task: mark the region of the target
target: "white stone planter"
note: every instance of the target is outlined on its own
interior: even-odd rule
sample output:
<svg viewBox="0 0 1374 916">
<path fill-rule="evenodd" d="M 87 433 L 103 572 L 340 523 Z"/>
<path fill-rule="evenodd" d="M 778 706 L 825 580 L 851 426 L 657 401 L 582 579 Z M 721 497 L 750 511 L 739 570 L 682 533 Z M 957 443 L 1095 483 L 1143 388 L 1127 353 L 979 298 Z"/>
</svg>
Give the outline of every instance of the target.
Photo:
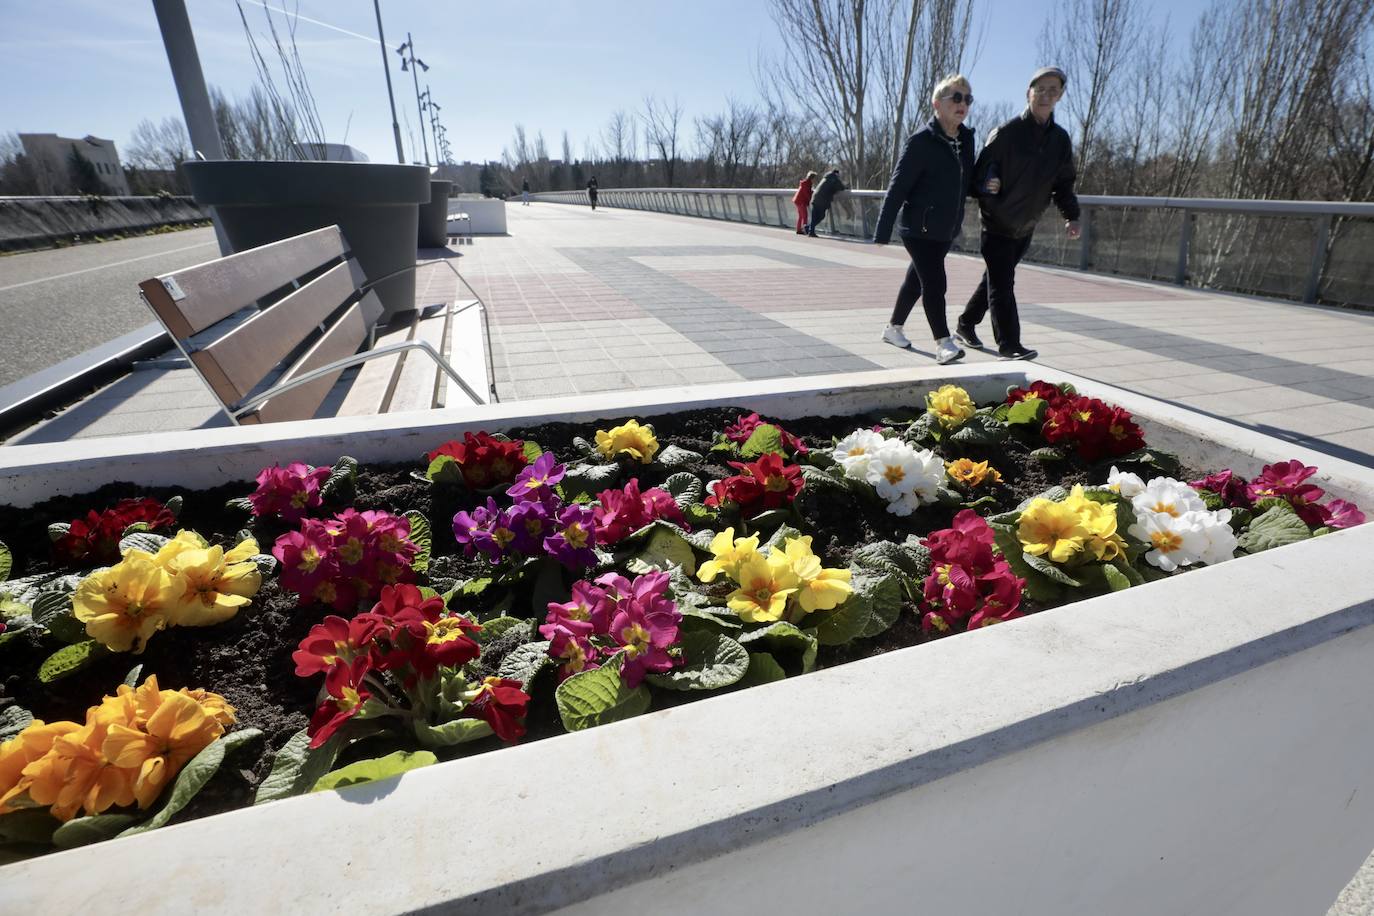
<svg viewBox="0 0 1374 916">
<path fill-rule="evenodd" d="M 415 771 L 389 782 L 279 802 L 0 868 L 0 912 L 393 912 L 524 913 L 567 907 L 582 913 L 745 912 L 1114 913 L 1322 913 L 1374 845 L 1374 629 L 1373 524 L 975 632 L 598 728 Z M 195 486 L 251 475 L 270 461 L 405 460 L 466 429 L 658 413 L 712 404 L 739 404 L 784 418 L 908 404 L 942 380 L 958 381 L 981 400 L 1028 376 L 970 366 L 636 392 L 395 417 L 338 420 L 0 449 L 0 498 L 22 505 L 118 479 Z M 1033 377 L 1066 381 L 1135 412 L 1152 444 L 1250 474 L 1266 462 L 1294 457 L 1321 467 L 1320 485 L 1367 508 L 1374 504 L 1374 472 L 1112 388 L 1036 367 Z"/>
</svg>

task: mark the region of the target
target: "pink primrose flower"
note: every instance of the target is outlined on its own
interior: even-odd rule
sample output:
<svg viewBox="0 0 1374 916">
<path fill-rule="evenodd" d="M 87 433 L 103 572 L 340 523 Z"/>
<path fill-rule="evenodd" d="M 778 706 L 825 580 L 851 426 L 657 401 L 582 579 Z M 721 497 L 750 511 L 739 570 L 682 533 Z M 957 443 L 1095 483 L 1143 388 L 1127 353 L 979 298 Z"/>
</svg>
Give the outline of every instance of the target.
<svg viewBox="0 0 1374 916">
<path fill-rule="evenodd" d="M 292 462 L 285 469 L 277 465 L 262 469 L 256 478 L 257 490 L 248 497 L 254 515 L 258 517 L 279 515 L 283 520 L 294 523 L 304 517 L 309 511 L 322 505 L 321 486 L 331 473 L 330 467 L 315 468 L 300 462 Z"/>
<path fill-rule="evenodd" d="M 1323 507 L 1328 513 L 1326 524 L 1330 527 L 1339 529 L 1352 527 L 1365 523 L 1367 517 L 1355 504 L 1339 499 L 1333 499 Z"/>
</svg>

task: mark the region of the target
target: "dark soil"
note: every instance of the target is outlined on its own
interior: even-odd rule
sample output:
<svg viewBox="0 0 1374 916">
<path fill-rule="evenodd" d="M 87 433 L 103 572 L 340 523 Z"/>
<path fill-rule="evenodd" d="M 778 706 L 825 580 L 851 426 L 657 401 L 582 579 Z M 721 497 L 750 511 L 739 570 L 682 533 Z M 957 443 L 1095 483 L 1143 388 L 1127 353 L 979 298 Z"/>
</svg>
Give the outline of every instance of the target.
<svg viewBox="0 0 1374 916">
<path fill-rule="evenodd" d="M 249 804 L 277 749 L 308 721 L 319 687 L 318 678 L 297 678 L 290 656 L 309 629 L 332 611 L 321 604 L 297 608 L 296 596 L 282 593 L 274 576 L 266 580 L 254 603 L 227 623 L 207 628 L 178 628 L 156 634 L 142 655 L 110 654 L 69 678 L 44 686 L 34 675 L 41 662 L 62 643 L 29 632 L 0 647 L 0 703 L 17 702 L 45 721 L 84 719 L 86 709 L 123 682 L 133 666 L 142 664 L 142 678 L 155 672 L 162 688 L 202 688 L 222 694 L 236 709 L 240 726 L 262 729 L 265 739 L 245 746 L 177 819 L 183 820 Z M 229 547 L 250 521 L 245 512 L 225 508 L 226 500 L 250 494 L 254 484 L 243 481 L 200 492 L 112 483 L 92 493 L 56 498 L 28 509 L 0 505 L 0 539 L 14 552 L 14 578 L 54 569 L 46 530 L 49 524 L 68 521 L 133 496 L 184 497 L 180 526 Z M 434 556 L 427 584 L 445 591 L 454 580 L 487 574 L 491 568 L 484 559 L 459 555 L 449 522 L 456 511 L 475 504 L 471 494 L 433 486 L 413 476 L 424 468 L 422 455 L 414 463 L 361 468 L 352 505 L 357 509 L 420 510 L 431 520 Z M 948 526 L 956 509 L 928 506 L 903 519 L 888 513 L 877 499 L 857 512 L 853 497 L 828 491 L 803 496 L 799 509 L 827 566 L 844 565 L 856 548 L 880 539 L 897 540 Z M 1070 461 L 1048 466 L 1027 456 L 1033 446 L 1015 442 L 983 451 L 955 447 L 945 455 L 989 459 L 1005 481 L 985 491 L 997 500 L 978 509 L 985 516 L 1005 511 L 1052 485 L 1105 480 L 1106 465 L 1091 467 Z M 707 454 L 706 460 L 688 467 L 636 466 L 632 473 L 645 489 L 684 469 L 708 482 L 736 472 L 708 452 L 715 434 L 747 410 L 718 408 L 650 418 L 660 441 Z M 820 650 L 819 667 L 830 666 L 925 642 L 914 607 L 908 607 L 894 627 L 876 638 Z M 870 416 L 800 418 L 782 424 L 815 449 L 882 418 Z M 554 423 L 510 432 L 513 437 L 534 440 L 566 461 L 576 458 L 573 437 L 591 439 L 601 424 Z M 549 689 L 536 689 L 527 724 L 530 740 L 562 732 Z M 266 553 L 285 525 L 260 523 L 252 530 Z M 656 709 L 682 701 L 689 695 L 663 691 L 655 695 Z M 493 644 L 482 659 L 494 667 L 510 647 Z M 527 595 L 517 596 L 512 616 L 532 616 Z M 500 747 L 494 738 L 458 749 L 462 754 Z M 462 607 L 486 617 L 490 608 Z"/>
</svg>

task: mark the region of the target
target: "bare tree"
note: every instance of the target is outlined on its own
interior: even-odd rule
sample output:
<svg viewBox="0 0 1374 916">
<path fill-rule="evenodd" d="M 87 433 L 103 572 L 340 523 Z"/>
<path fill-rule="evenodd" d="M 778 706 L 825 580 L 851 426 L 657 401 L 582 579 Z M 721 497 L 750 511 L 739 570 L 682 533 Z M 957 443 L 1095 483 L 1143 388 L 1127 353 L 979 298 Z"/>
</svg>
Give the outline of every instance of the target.
<svg viewBox="0 0 1374 916">
<path fill-rule="evenodd" d="M 291 11 L 279 10 L 261 3 L 267 27 L 267 36 L 285 87 L 281 88 L 249 22 L 241 0 L 235 0 L 261 86 L 269 103 L 269 109 L 277 118 L 280 132 L 293 136 L 298 152 L 307 144 L 321 157 L 325 156 L 327 136 L 300 56 L 296 36 L 299 2 Z M 276 14 L 282 15 L 282 25 L 278 25 Z"/>
<path fill-rule="evenodd" d="M 659 157 L 667 187 L 675 186 L 675 169 L 678 157 L 679 127 L 683 112 L 680 100 L 675 96 L 671 102 L 660 102 L 652 94 L 643 100 L 644 107 L 641 114 L 646 142 Z"/>
</svg>

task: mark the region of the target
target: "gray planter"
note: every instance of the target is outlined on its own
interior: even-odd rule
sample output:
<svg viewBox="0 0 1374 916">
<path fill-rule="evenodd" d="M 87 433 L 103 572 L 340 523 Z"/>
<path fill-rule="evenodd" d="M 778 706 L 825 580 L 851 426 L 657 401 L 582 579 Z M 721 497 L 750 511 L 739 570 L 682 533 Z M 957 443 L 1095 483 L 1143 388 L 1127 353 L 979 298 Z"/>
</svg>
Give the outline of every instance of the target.
<svg viewBox="0 0 1374 916">
<path fill-rule="evenodd" d="M 334 224 L 338 224 L 370 281 L 415 265 L 419 205 L 430 202 L 429 170 L 422 166 L 342 162 L 248 161 L 196 161 L 183 164 L 196 203 L 213 207 L 234 250 L 240 251 Z M 414 308 L 415 277 L 412 270 L 375 287 L 385 309 L 382 323 L 395 313 Z"/>
<path fill-rule="evenodd" d="M 419 206 L 418 246 L 422 248 L 438 248 L 445 247 L 447 243 L 447 222 L 448 200 L 454 182 L 447 180 L 432 179 L 430 183 L 431 195 L 429 202 Z"/>
</svg>

